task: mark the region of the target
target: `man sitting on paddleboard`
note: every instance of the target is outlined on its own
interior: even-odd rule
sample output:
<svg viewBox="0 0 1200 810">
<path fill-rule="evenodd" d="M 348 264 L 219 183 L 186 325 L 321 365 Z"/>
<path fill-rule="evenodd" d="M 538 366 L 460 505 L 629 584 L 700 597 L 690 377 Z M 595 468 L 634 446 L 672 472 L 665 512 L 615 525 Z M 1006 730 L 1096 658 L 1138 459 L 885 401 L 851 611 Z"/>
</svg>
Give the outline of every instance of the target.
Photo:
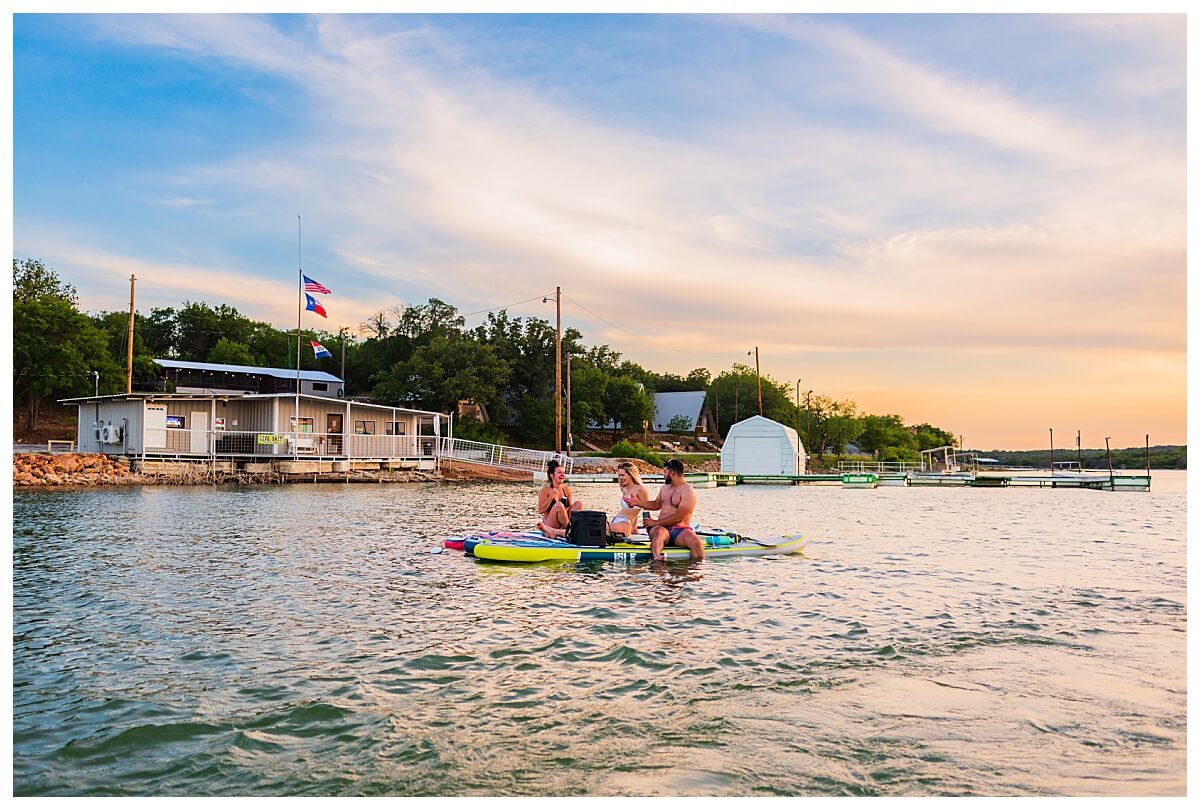
<svg viewBox="0 0 1200 810">
<path fill-rule="evenodd" d="M 687 548 L 694 560 L 703 560 L 705 556 L 703 543 L 691 527 L 692 514 L 696 505 L 696 496 L 694 488 L 684 480 L 684 465 L 677 459 L 671 459 L 665 463 L 663 470 L 665 482 L 656 499 L 650 502 L 634 495 L 625 497 L 624 502 L 630 506 L 648 510 L 660 510 L 658 519 L 647 518 L 643 524 L 650 535 L 652 560 L 664 559 L 663 549 L 666 544 Z"/>
</svg>

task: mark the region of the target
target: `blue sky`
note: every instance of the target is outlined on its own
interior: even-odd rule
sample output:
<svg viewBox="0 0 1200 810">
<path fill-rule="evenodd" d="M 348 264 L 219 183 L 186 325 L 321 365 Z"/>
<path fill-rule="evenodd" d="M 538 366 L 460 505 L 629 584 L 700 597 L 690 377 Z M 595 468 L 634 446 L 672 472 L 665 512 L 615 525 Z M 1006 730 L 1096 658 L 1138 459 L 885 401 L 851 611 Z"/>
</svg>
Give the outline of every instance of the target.
<svg viewBox="0 0 1200 810">
<path fill-rule="evenodd" d="M 286 329 L 295 325 L 296 217 L 302 215 L 304 270 L 333 289 L 327 322 L 304 321 L 307 328 L 356 327 L 373 312 L 440 297 L 465 313 L 524 300 L 563 286 L 565 322 L 652 369 L 682 373 L 701 365 L 719 372 L 759 345 L 765 372 L 786 382 L 963 434 L 969 447 L 1044 446 L 1047 425 L 1124 445 L 1186 440 L 1186 21 L 1182 15 L 358 15 L 346 16 L 18 15 L 13 20 L 13 255 L 41 258 L 78 287 L 85 309 L 122 309 L 135 273 L 141 310 L 195 300 L 229 304 Z M 537 301 L 509 311 L 553 319 L 553 309 Z"/>
</svg>

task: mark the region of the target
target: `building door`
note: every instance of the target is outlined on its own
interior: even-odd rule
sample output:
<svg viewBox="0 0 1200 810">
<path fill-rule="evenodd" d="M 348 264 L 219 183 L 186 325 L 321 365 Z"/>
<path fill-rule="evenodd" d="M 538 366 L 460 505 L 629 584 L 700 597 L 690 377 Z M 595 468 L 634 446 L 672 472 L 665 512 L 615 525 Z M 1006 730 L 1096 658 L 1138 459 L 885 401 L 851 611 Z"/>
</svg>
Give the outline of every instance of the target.
<svg viewBox="0 0 1200 810">
<path fill-rule="evenodd" d="M 191 411 L 190 416 L 190 453 L 205 455 L 209 454 L 208 423 L 210 414 L 206 411 Z"/>
<path fill-rule="evenodd" d="M 144 408 L 144 418 L 145 422 L 144 433 L 144 443 L 146 448 L 167 448 L 167 410 L 165 405 L 160 405 L 147 403 Z"/>
<path fill-rule="evenodd" d="M 754 475 L 778 475 L 786 473 L 780 453 L 781 441 L 777 438 L 739 436 L 734 439 L 736 443 L 736 471 L 741 474 Z"/>
<path fill-rule="evenodd" d="M 327 413 L 327 420 L 326 429 L 329 455 L 342 455 L 343 437 L 342 439 L 344 414 L 338 413 Z"/>
</svg>

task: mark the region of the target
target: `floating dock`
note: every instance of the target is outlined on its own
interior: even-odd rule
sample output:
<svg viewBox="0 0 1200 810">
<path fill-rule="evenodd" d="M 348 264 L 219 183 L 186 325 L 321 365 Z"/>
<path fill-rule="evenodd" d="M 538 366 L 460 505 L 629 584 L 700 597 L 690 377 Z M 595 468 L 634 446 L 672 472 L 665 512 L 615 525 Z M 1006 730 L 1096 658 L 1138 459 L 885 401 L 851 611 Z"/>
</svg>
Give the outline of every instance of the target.
<svg viewBox="0 0 1200 810">
<path fill-rule="evenodd" d="M 740 483 L 738 474 L 725 472 L 698 472 L 685 474 L 683 478 L 695 488 L 715 488 L 721 486 L 732 486 Z M 601 473 L 572 473 L 569 477 L 570 483 L 617 483 L 617 476 L 615 472 L 603 472 Z M 659 484 L 664 483 L 664 476 L 659 473 L 645 473 L 640 476 L 644 484 Z"/>
<path fill-rule="evenodd" d="M 740 485 L 832 485 L 858 489 L 874 489 L 879 487 L 930 486 L 953 487 L 985 487 L 999 488 L 1011 486 L 1065 488 L 1079 488 L 1116 491 L 1149 491 L 1152 477 L 1147 474 L 1110 474 L 1103 471 L 1009 475 L 995 470 L 984 473 L 964 472 L 888 472 L 854 471 L 850 472 L 795 475 L 760 475 L 725 472 L 685 472 L 684 479 L 695 488 L 711 488 Z M 617 483 L 616 472 L 595 473 L 573 473 L 568 478 L 573 483 Z M 648 473 L 640 476 L 645 484 L 662 484 L 665 478 L 659 473 Z"/>
</svg>

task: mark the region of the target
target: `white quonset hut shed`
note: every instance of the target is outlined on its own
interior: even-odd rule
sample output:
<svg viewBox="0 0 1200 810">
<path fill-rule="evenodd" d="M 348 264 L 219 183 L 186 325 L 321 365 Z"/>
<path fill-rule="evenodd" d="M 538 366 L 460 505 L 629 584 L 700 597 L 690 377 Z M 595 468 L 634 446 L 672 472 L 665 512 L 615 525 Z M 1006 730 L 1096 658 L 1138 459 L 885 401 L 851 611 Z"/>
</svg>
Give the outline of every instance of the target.
<svg viewBox="0 0 1200 810">
<path fill-rule="evenodd" d="M 778 422 L 756 415 L 732 425 L 725 439 L 721 454 L 721 471 L 749 475 L 803 475 L 806 468 L 806 452 L 795 430 Z"/>
</svg>

